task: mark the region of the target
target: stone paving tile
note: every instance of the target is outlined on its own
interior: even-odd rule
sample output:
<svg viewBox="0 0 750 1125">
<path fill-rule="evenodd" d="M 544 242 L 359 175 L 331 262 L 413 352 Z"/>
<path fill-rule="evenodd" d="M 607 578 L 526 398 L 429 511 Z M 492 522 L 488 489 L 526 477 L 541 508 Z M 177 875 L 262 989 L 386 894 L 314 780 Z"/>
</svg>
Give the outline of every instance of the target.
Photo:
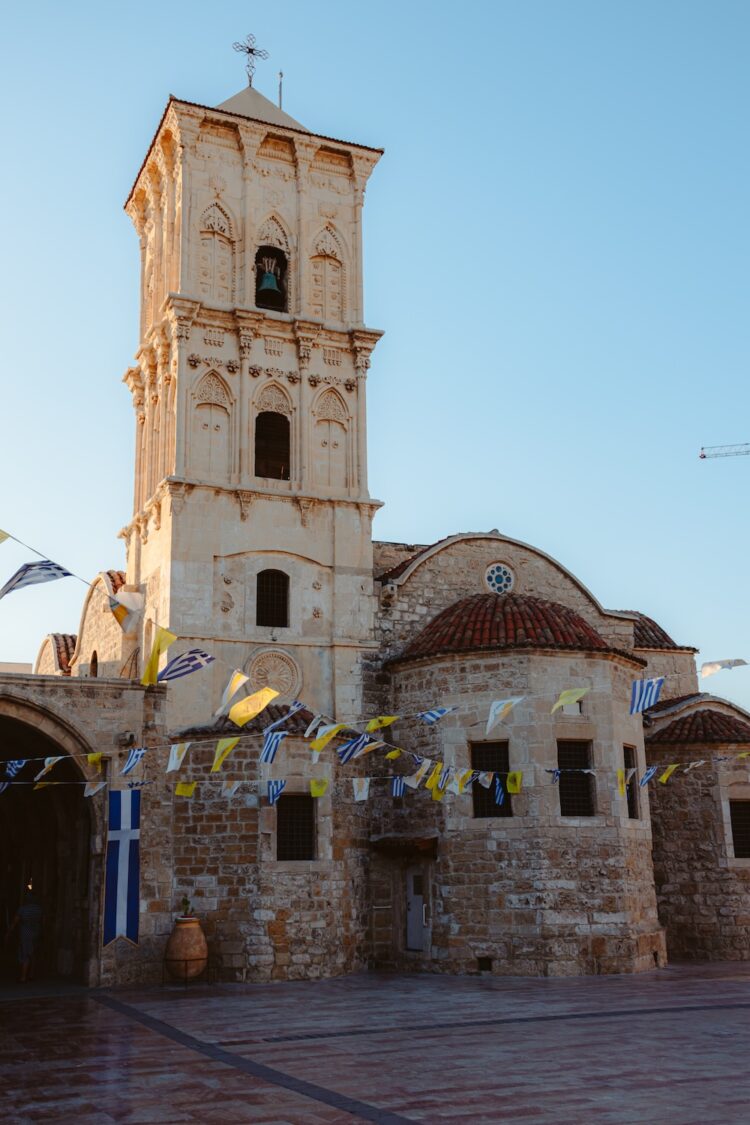
<svg viewBox="0 0 750 1125">
<path fill-rule="evenodd" d="M 85 1125 L 158 1122 L 247 1122 L 256 1125 L 344 1125 L 356 1120 L 472 1123 L 517 1122 L 521 1125 L 726 1125 L 750 1121 L 750 1087 L 744 1052 L 750 1007 L 750 963 L 672 968 L 638 976 L 556 980 L 366 975 L 330 981 L 271 985 L 119 990 L 109 994 L 118 1010 L 105 1007 L 107 996 L 94 993 L 0 997 L 0 1091 L 5 1098 L 2 1120 L 22 1125 L 35 1121 L 81 1122 Z M 292 1078 L 314 1084 L 320 1094 L 312 1098 L 278 1084 Z M 365 1118 L 341 1109 L 336 1094 L 364 1103 Z M 146 1026 L 138 1020 L 160 1020 L 168 1027 Z"/>
</svg>

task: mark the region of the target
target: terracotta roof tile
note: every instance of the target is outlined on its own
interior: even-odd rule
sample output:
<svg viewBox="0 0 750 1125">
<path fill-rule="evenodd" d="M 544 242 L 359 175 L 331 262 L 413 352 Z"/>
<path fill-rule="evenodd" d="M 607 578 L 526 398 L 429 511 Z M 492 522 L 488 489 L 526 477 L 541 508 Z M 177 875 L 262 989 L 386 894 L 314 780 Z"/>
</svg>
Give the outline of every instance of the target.
<svg viewBox="0 0 750 1125">
<path fill-rule="evenodd" d="M 402 652 L 388 663 L 438 655 L 491 649 L 536 648 L 609 652 L 617 652 L 575 611 L 565 606 L 533 597 L 514 594 L 498 595 L 487 593 L 461 599 L 437 615 Z M 632 659 L 632 654 L 620 653 Z"/>
<path fill-rule="evenodd" d="M 676 719 L 653 734 L 647 734 L 646 739 L 649 744 L 685 744 L 708 743 L 750 743 L 750 725 L 733 716 L 709 709 L 702 709 Z"/>
<path fill-rule="evenodd" d="M 266 727 L 286 715 L 289 709 L 289 704 L 277 705 L 271 702 L 266 709 L 240 729 L 225 715 L 211 723 L 193 726 L 171 733 L 171 737 L 204 734 L 228 735 L 235 734 L 248 734 L 257 735 Z M 285 727 L 291 734 L 302 735 L 313 718 L 313 713 L 305 709 L 294 714 Z"/>
<path fill-rule="evenodd" d="M 635 618 L 634 625 L 634 647 L 648 649 L 681 649 L 690 648 L 690 646 L 678 645 L 655 620 L 638 611 L 621 611 L 633 614 Z M 692 648 L 691 651 L 698 651 Z"/>
<path fill-rule="evenodd" d="M 74 653 L 78 635 L 54 633 L 50 635 L 56 653 L 58 664 L 64 675 L 70 675 L 70 660 Z"/>
<path fill-rule="evenodd" d="M 444 537 L 444 539 L 439 540 L 434 543 L 422 546 L 411 555 L 401 561 L 389 569 L 377 576 L 377 580 L 382 583 L 388 583 L 400 577 L 412 563 L 445 539 L 451 537 Z"/>
<path fill-rule="evenodd" d="M 126 582 L 126 575 L 124 571 L 118 570 L 108 570 L 105 572 L 110 582 L 113 593 L 117 593 Z"/>
<path fill-rule="evenodd" d="M 690 693 L 685 695 L 662 699 L 644 712 L 645 717 L 651 716 L 665 710 L 670 709 L 690 700 L 700 700 L 702 693 Z"/>
</svg>

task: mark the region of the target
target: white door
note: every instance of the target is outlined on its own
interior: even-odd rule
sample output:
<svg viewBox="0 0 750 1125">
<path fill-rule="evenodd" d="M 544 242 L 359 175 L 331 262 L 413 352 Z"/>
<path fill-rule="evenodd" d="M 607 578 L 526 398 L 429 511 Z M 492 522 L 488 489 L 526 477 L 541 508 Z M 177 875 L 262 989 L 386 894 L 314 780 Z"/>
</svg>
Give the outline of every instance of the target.
<svg viewBox="0 0 750 1125">
<path fill-rule="evenodd" d="M 407 883 L 406 894 L 407 913 L 406 930 L 406 949 L 411 950 L 424 951 L 425 943 L 427 904 L 425 890 L 425 877 L 424 868 L 420 866 L 407 869 L 406 876 Z"/>
</svg>

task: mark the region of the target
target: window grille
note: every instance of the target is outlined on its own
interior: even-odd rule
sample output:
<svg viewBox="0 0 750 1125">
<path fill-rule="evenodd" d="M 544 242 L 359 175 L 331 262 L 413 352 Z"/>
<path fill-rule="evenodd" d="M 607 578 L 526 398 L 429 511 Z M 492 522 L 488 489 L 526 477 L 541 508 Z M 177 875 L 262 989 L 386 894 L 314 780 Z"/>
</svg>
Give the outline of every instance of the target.
<svg viewBox="0 0 750 1125">
<path fill-rule="evenodd" d="M 558 746 L 558 768 L 562 771 L 558 783 L 561 815 L 575 817 L 595 816 L 594 779 L 592 775 L 579 772 L 563 772 L 567 770 L 579 770 L 591 768 L 591 746 L 589 742 L 573 741 L 559 741 Z"/>
<path fill-rule="evenodd" d="M 277 802 L 277 860 L 311 860 L 316 858 L 315 799 L 306 795 L 281 795 Z"/>
<path fill-rule="evenodd" d="M 735 858 L 750 858 L 750 801 L 735 800 L 730 802 L 730 815 Z"/>
<path fill-rule="evenodd" d="M 257 415 L 255 427 L 255 476 L 273 479 L 290 480 L 290 423 L 286 416 L 273 411 L 263 411 Z"/>
<path fill-rule="evenodd" d="M 288 575 L 281 571 L 270 569 L 262 571 L 257 575 L 256 594 L 256 625 L 261 626 L 288 627 L 289 622 L 288 605 L 289 579 Z"/>
<path fill-rule="evenodd" d="M 640 819 L 637 773 L 634 773 L 629 780 L 625 780 L 625 786 L 628 814 L 629 819 Z M 634 747 L 628 746 L 623 746 L 623 760 L 626 779 L 629 771 L 636 768 L 636 752 Z"/>
<path fill-rule="evenodd" d="M 509 771 L 509 743 L 505 741 L 471 745 L 471 769 L 487 772 L 491 771 L 499 775 L 505 791 L 504 802 L 499 806 L 495 800 L 495 782 L 487 789 L 476 780 L 472 787 L 473 812 L 474 818 L 493 818 L 512 817 L 512 798 L 507 792 L 507 775 Z"/>
</svg>

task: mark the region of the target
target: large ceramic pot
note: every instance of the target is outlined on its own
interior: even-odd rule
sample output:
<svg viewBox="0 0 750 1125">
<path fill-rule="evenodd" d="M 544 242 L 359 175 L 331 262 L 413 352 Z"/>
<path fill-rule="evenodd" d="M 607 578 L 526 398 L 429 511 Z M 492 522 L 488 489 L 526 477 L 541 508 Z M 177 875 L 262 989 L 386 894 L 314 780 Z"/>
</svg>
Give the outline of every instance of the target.
<svg viewBox="0 0 750 1125">
<path fill-rule="evenodd" d="M 165 960 L 168 971 L 173 978 L 182 981 L 190 980 L 200 975 L 206 967 L 208 959 L 208 949 L 206 939 L 198 919 L 194 917 L 178 917 L 166 947 Z"/>
</svg>

